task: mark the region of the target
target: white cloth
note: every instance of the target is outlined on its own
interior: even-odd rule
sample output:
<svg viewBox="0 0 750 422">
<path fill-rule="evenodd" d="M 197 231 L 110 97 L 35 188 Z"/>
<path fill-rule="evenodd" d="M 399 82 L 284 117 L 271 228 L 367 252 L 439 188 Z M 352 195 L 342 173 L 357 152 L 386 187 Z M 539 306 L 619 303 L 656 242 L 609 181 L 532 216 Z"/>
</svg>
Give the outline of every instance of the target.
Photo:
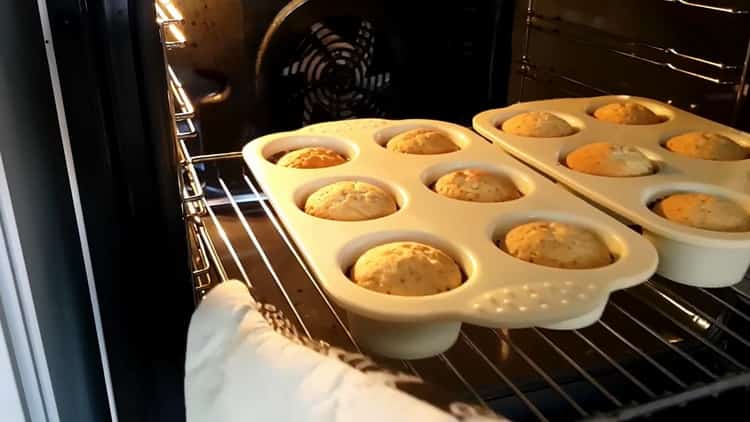
<svg viewBox="0 0 750 422">
<path fill-rule="evenodd" d="M 433 422 L 457 422 L 456 418 L 429 404 L 385 384 L 381 378 L 369 376 L 340 361 L 293 342 L 273 330 L 257 310 L 256 305 L 245 286 L 237 281 L 227 281 L 214 288 L 198 307 L 192 318 L 188 334 L 185 389 L 187 422 L 247 422 L 251 421 L 296 422 L 315 421 L 356 422 L 410 421 Z"/>
</svg>

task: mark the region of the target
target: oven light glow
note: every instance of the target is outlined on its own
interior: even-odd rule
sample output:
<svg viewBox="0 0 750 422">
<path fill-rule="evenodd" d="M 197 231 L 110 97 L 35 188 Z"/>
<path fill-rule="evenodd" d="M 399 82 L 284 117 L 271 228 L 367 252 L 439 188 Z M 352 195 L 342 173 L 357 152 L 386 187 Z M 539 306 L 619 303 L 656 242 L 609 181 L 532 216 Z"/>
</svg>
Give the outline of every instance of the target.
<svg viewBox="0 0 750 422">
<path fill-rule="evenodd" d="M 160 3 L 173 18 L 181 21 L 183 18 L 181 11 L 177 8 L 171 0 L 159 0 L 158 3 Z"/>
<path fill-rule="evenodd" d="M 184 19 L 182 14 L 180 10 L 169 0 L 158 0 L 155 4 L 157 15 L 157 23 L 172 22 L 179 22 Z"/>
<path fill-rule="evenodd" d="M 183 43 L 187 40 L 184 34 L 181 29 L 180 29 L 175 25 L 169 25 L 169 31 L 172 35 L 176 42 Z"/>
<path fill-rule="evenodd" d="M 184 18 L 180 10 L 169 0 L 159 0 L 155 2 L 155 7 L 157 18 L 157 23 L 165 27 L 170 34 L 174 41 L 174 43 L 181 44 L 185 43 L 186 39 L 184 34 L 177 24 L 182 22 Z"/>
</svg>

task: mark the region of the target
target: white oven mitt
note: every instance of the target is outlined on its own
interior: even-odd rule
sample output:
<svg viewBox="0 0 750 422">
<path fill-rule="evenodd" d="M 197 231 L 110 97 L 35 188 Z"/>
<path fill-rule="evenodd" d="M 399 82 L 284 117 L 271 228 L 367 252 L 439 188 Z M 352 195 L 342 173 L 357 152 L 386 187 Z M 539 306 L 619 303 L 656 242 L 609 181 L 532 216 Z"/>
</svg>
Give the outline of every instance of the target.
<svg viewBox="0 0 750 422">
<path fill-rule="evenodd" d="M 369 422 L 398 421 L 443 422 L 495 420 L 464 412 L 463 416 L 454 416 L 388 385 L 382 376 L 372 376 L 358 370 L 337 359 L 322 354 L 292 341 L 272 328 L 257 310 L 257 306 L 244 284 L 238 281 L 227 281 L 214 288 L 197 308 L 190 323 L 187 347 L 185 389 L 187 422 L 254 422 L 258 421 L 289 422 L 321 421 L 330 422 Z"/>
</svg>

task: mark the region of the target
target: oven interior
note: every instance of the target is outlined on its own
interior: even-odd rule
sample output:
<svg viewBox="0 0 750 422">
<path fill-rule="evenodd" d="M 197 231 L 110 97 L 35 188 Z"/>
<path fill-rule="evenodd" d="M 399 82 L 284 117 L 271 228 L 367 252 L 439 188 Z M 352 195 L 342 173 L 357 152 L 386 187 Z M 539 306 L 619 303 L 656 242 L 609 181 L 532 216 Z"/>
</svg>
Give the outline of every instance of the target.
<svg viewBox="0 0 750 422">
<path fill-rule="evenodd" d="M 195 303 L 217 283 L 232 278 L 244 281 L 258 301 L 275 305 L 305 334 L 341 348 L 360 351 L 347 326 L 345 312 L 325 296 L 238 152 L 245 141 L 259 135 L 325 121 L 359 117 L 426 117 L 467 124 L 475 111 L 519 101 L 566 96 L 586 96 L 623 93 L 652 97 L 729 125 L 748 128 L 747 79 L 750 44 L 750 7 L 740 3 L 669 1 L 563 2 L 548 0 L 464 2 L 460 5 L 427 7 L 421 2 L 256 2 L 229 1 L 220 6 L 201 1 L 156 0 L 157 16 L 164 46 L 183 209 L 190 246 Z M 693 417 L 738 407 L 750 384 L 750 281 L 722 289 L 691 288 L 656 276 L 646 283 L 612 295 L 601 321 L 583 329 L 564 332 L 537 328 L 496 330 L 464 324 L 458 341 L 450 350 L 434 358 L 405 361 L 374 358 L 384 366 L 420 376 L 458 398 L 483 405 L 514 420 L 616 420 L 643 417 Z"/>
</svg>

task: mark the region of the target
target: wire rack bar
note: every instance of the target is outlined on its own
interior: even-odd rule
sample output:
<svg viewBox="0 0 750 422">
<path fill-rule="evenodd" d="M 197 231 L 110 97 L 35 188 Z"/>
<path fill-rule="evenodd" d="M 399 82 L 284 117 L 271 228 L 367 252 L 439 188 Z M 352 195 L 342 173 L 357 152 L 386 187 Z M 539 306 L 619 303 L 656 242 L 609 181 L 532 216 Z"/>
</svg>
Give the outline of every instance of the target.
<svg viewBox="0 0 750 422">
<path fill-rule="evenodd" d="M 742 364 L 712 343 L 708 341 L 702 336 L 696 333 L 691 329 L 663 310 L 656 306 L 650 308 L 655 311 L 675 325 L 692 337 L 719 355 L 724 359 L 729 362 L 737 368 L 745 372 L 748 368 Z M 638 300 L 638 297 L 628 290 L 624 291 Z"/>
<path fill-rule="evenodd" d="M 594 418 L 594 420 L 605 420 L 609 421 L 613 420 L 629 420 L 653 414 L 655 412 L 684 404 L 694 400 L 709 397 L 714 397 L 723 392 L 747 386 L 750 381 L 750 373 L 742 373 L 744 374 L 725 378 L 710 384 L 695 386 L 684 391 L 662 397 L 644 404 L 634 405 L 611 412 L 609 417 L 604 417 Z"/>
<path fill-rule="evenodd" d="M 693 2 L 685 0 L 662 0 L 670 3 L 676 3 L 680 5 L 707 10 L 718 12 L 726 13 L 734 15 L 745 15 L 750 13 L 750 10 L 746 9 L 733 8 L 729 7 L 723 7 L 697 2 Z"/>
<path fill-rule="evenodd" d="M 505 341 L 528 365 L 532 367 L 534 371 L 540 375 L 548 385 L 579 413 L 582 416 L 588 416 L 589 413 L 584 409 L 556 382 L 552 378 L 549 374 L 545 371 L 519 347 L 510 338 L 510 337 L 498 330 L 492 330 L 500 342 Z"/>
<path fill-rule="evenodd" d="M 601 320 L 597 323 L 604 328 L 611 334 L 617 338 L 635 352 L 643 359 L 649 363 L 678 386 L 685 389 L 688 385 L 666 368 L 657 362 L 640 348 L 631 342 L 615 330 L 609 325 Z"/>
<path fill-rule="evenodd" d="M 706 81 L 718 85 L 734 85 L 738 83 L 737 78 L 729 80 L 708 75 L 695 71 L 689 70 L 666 61 L 662 61 L 646 57 L 633 52 L 607 46 L 601 43 L 589 40 L 586 40 L 570 35 L 564 33 L 559 30 L 552 30 L 534 23 L 533 18 L 530 26 L 536 30 L 554 34 L 574 43 L 600 49 L 607 52 L 625 57 L 669 70 Z M 664 49 L 663 52 L 669 52 L 669 49 Z"/>
<path fill-rule="evenodd" d="M 679 355 L 684 359 L 689 362 L 700 371 L 712 379 L 718 379 L 717 375 L 715 374 L 688 354 L 665 339 L 651 328 L 646 325 L 637 318 L 614 302 L 610 302 L 609 306 L 626 316 L 634 323 L 657 339 L 665 346 L 673 352 Z"/>
<path fill-rule="evenodd" d="M 709 289 L 701 288 L 700 287 L 699 291 L 710 297 L 721 304 L 726 308 L 730 310 L 737 315 L 746 321 L 750 323 L 750 316 L 740 310 L 734 306 L 710 291 Z"/>
<path fill-rule="evenodd" d="M 239 208 L 224 180 L 220 178 L 219 183 L 230 201 L 231 206 L 237 215 L 242 226 L 259 254 L 264 264 L 269 271 L 275 283 L 280 290 L 283 296 L 293 313 L 299 325 L 303 330 L 308 338 L 312 338 L 309 330 L 307 326 L 294 303 L 290 297 L 283 283 L 274 268 L 265 250 Z"/>
<path fill-rule="evenodd" d="M 547 422 L 548 420 L 542 413 L 518 387 L 515 383 L 500 370 L 474 342 L 461 330 L 460 337 L 493 371 L 511 390 L 532 413 L 535 417 L 541 421 Z"/>
<path fill-rule="evenodd" d="M 465 389 L 470 392 L 474 399 L 484 407 L 489 408 L 485 401 L 477 392 L 461 373 L 454 365 L 443 353 L 442 353 L 437 356 L 449 369 L 458 380 L 463 384 Z"/>
<path fill-rule="evenodd" d="M 544 82 L 544 80 L 540 78 L 538 74 L 541 73 L 586 89 L 587 89 L 600 95 L 612 95 L 612 92 L 592 85 L 579 80 L 567 75 L 565 75 L 550 69 L 545 69 L 540 67 L 529 61 L 519 64 L 519 72 L 526 78 Z"/>
<path fill-rule="evenodd" d="M 360 347 L 347 326 L 326 295 L 322 290 L 317 280 L 310 271 L 305 261 L 304 261 L 291 241 L 268 204 L 265 198 L 259 191 L 253 182 L 245 174 L 243 177 L 245 182 L 255 195 L 260 198 L 259 202 L 277 232 L 293 255 L 320 296 L 323 300 L 327 308 L 337 322 L 339 326 L 345 333 L 358 352 L 361 351 Z"/>
<path fill-rule="evenodd" d="M 573 334 L 585 342 L 588 346 L 594 350 L 631 382 L 636 386 L 650 398 L 656 397 L 656 394 L 646 386 L 607 353 L 587 337 L 578 330 L 572 330 Z"/>
<path fill-rule="evenodd" d="M 229 160 L 243 157 L 241 152 L 231 152 L 229 153 L 208 154 L 200 155 L 196 155 L 192 157 L 192 162 L 197 164 L 198 163 L 209 162 L 221 160 Z"/>
<path fill-rule="evenodd" d="M 750 349 L 750 342 L 733 330 L 728 327 L 720 321 L 697 308 L 673 290 L 663 286 L 657 287 L 651 282 L 647 282 L 645 285 L 663 297 L 671 301 L 677 300 L 680 301 L 682 306 L 686 306 L 690 310 L 694 312 L 696 316 L 710 322 L 712 325 L 717 327 L 742 344 Z"/>
<path fill-rule="evenodd" d="M 547 345 L 551 347 L 559 355 L 604 396 L 614 405 L 618 407 L 622 406 L 622 402 L 619 400 L 590 375 L 588 371 L 583 368 L 563 350 L 557 345 L 545 334 L 540 330 L 536 328 L 532 328 L 532 331 L 536 333 L 539 337 L 543 339 Z"/>
<path fill-rule="evenodd" d="M 749 294 L 744 291 L 740 289 L 736 286 L 731 286 L 730 289 L 734 291 L 734 293 L 740 296 L 745 299 L 745 300 L 750 301 L 750 294 Z"/>
<path fill-rule="evenodd" d="M 548 32 L 560 33 L 560 29 L 556 28 L 551 30 L 537 25 L 538 21 L 552 25 L 562 24 L 566 26 L 576 28 L 590 32 L 597 33 L 606 37 L 615 39 L 617 43 L 633 48 L 643 48 L 655 51 L 665 55 L 671 56 L 711 67 L 724 71 L 732 71 L 740 69 L 743 66 L 735 64 L 726 64 L 715 60 L 684 53 L 673 47 L 665 47 L 641 41 L 626 39 L 621 39 L 608 33 L 604 33 L 599 29 L 587 25 L 571 22 L 559 17 L 549 17 L 535 12 L 532 17 L 532 23 L 535 29 L 539 29 Z M 596 44 L 596 46 L 601 46 L 601 44 Z"/>
<path fill-rule="evenodd" d="M 180 81 L 173 70 L 172 66 L 168 65 L 167 68 L 169 80 L 170 91 L 177 105 L 178 109 L 174 114 L 175 120 L 180 121 L 194 117 L 194 108 L 190 99 Z"/>
<path fill-rule="evenodd" d="M 251 289 L 253 288 L 253 284 L 244 267 L 237 252 L 233 246 L 228 236 L 224 230 L 211 206 L 207 207 L 208 214 L 215 228 L 231 257 L 235 265 L 240 273 L 245 284 Z M 225 277 L 222 281 L 226 281 L 226 274 Z M 220 257 L 218 260 L 221 261 Z"/>
</svg>

